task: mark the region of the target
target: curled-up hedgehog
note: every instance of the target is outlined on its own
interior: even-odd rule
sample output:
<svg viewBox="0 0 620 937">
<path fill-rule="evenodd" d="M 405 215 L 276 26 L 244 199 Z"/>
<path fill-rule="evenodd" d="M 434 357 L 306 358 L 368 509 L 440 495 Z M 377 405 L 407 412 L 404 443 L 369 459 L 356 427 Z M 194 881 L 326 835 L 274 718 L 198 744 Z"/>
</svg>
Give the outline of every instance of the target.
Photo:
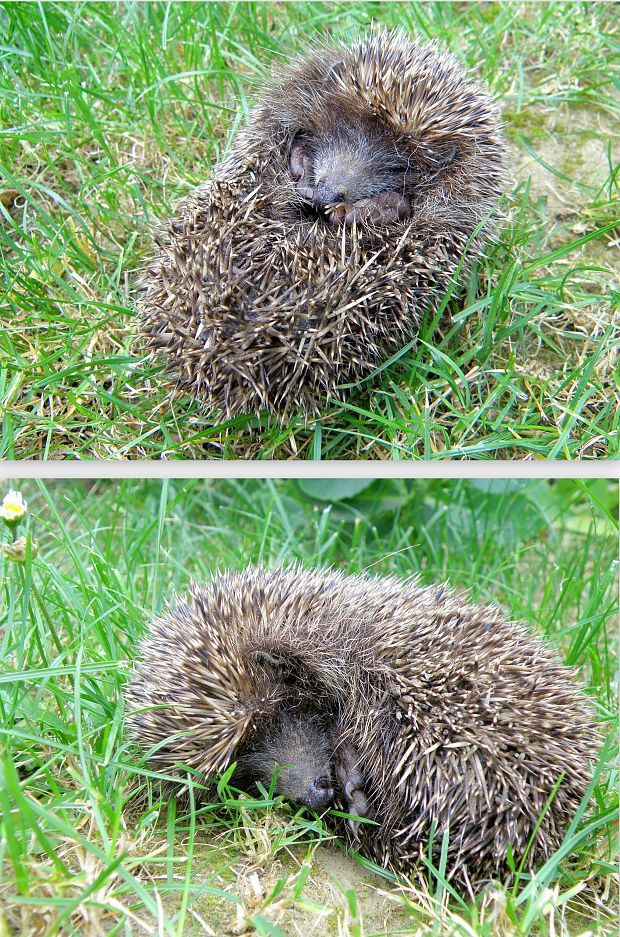
<svg viewBox="0 0 620 937">
<path fill-rule="evenodd" d="M 498 113 L 487 91 L 468 77 L 457 60 L 434 45 L 410 40 L 400 33 L 380 32 L 348 46 L 322 46 L 278 70 L 210 181 L 191 194 L 159 235 L 157 252 L 144 274 L 140 304 L 143 336 L 151 353 L 160 357 L 168 371 L 210 412 L 227 416 L 264 409 L 281 416 L 294 412 L 319 413 L 321 402 L 343 400 L 344 386 L 359 382 L 415 334 L 424 311 L 436 308 L 449 288 L 481 253 L 493 226 L 488 223 L 505 181 L 505 153 Z"/>
<path fill-rule="evenodd" d="M 459 886 L 474 890 L 489 879 L 508 877 L 509 846 L 516 863 L 530 870 L 556 850 L 589 785 L 589 760 L 594 759 L 599 741 L 592 708 L 567 669 L 543 643 L 493 608 L 473 605 L 443 585 L 420 586 L 417 582 L 343 574 L 334 571 L 252 567 L 243 572 L 221 575 L 205 587 L 196 586 L 151 625 L 127 695 L 130 729 L 155 766 L 182 779 L 182 765 L 208 780 L 236 763 L 233 784 L 251 792 L 260 780 L 267 788 L 276 773 L 276 794 L 316 810 L 334 806 L 352 817 L 327 816 L 338 833 L 370 859 L 398 872 L 411 872 L 424 854 L 438 863 L 444 837 L 448 836 L 447 871 Z"/>
</svg>

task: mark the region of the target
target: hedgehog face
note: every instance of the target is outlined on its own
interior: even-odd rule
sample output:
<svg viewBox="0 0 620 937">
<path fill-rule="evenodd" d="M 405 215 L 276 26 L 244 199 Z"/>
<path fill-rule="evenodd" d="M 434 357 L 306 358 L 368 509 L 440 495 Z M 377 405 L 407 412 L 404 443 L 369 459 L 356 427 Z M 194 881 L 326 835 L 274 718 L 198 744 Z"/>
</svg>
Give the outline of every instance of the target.
<svg viewBox="0 0 620 937">
<path fill-rule="evenodd" d="M 408 160 L 399 153 L 396 142 L 354 126 L 340 126 L 327 132 L 320 133 L 304 132 L 298 133 L 291 148 L 290 170 L 297 192 L 317 213 L 326 215 L 331 222 L 365 220 L 375 223 L 389 223 L 407 217 L 410 212 L 410 196 L 413 179 Z"/>
<path fill-rule="evenodd" d="M 274 772 L 278 768 L 275 793 L 289 800 L 316 810 L 327 806 L 333 801 L 334 791 L 329 733 L 320 719 L 311 715 L 286 712 L 260 727 L 238 758 L 235 779 L 243 786 L 254 786 L 258 780 L 269 789 Z"/>
</svg>

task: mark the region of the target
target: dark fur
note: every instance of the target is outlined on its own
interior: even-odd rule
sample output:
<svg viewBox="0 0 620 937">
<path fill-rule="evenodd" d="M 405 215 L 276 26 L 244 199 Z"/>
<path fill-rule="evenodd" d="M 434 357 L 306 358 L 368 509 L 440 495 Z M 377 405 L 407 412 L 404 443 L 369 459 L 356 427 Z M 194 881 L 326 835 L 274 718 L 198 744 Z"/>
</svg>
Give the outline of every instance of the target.
<svg viewBox="0 0 620 937">
<path fill-rule="evenodd" d="M 283 796 L 289 800 L 316 809 L 328 806 L 333 801 L 335 780 L 334 775 L 333 746 L 329 729 L 324 720 L 315 714 L 307 711 L 297 712 L 293 709 L 285 709 L 276 717 L 259 726 L 238 754 L 234 782 L 245 788 L 252 788 L 259 780 L 268 790 L 276 771 L 275 793 Z"/>
</svg>

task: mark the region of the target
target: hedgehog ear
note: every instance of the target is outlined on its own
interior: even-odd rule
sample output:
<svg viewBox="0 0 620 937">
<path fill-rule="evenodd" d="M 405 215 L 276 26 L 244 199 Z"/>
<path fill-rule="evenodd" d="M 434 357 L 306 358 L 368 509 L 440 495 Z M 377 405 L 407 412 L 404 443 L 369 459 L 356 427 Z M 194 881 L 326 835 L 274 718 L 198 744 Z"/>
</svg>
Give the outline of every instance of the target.
<svg viewBox="0 0 620 937">
<path fill-rule="evenodd" d="M 294 139 L 291 147 L 290 156 L 290 171 L 293 178 L 297 182 L 302 181 L 310 175 L 312 170 L 312 161 L 309 149 L 303 138 L 303 134 L 298 133 Z"/>
</svg>

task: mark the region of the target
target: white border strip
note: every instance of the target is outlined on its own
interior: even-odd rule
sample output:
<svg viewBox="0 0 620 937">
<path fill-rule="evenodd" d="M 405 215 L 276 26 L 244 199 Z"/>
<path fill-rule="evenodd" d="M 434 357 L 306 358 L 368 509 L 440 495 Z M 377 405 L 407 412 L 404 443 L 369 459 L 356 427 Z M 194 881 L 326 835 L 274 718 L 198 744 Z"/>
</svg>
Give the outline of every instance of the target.
<svg viewBox="0 0 620 937">
<path fill-rule="evenodd" d="M 298 461 L 293 460 L 249 461 L 240 460 L 170 461 L 32 461 L 0 461 L 0 480 L 36 478 L 42 479 L 101 478 L 392 478 L 545 478 L 620 479 L 620 461 L 458 461 L 376 461 L 372 460 Z"/>
</svg>

